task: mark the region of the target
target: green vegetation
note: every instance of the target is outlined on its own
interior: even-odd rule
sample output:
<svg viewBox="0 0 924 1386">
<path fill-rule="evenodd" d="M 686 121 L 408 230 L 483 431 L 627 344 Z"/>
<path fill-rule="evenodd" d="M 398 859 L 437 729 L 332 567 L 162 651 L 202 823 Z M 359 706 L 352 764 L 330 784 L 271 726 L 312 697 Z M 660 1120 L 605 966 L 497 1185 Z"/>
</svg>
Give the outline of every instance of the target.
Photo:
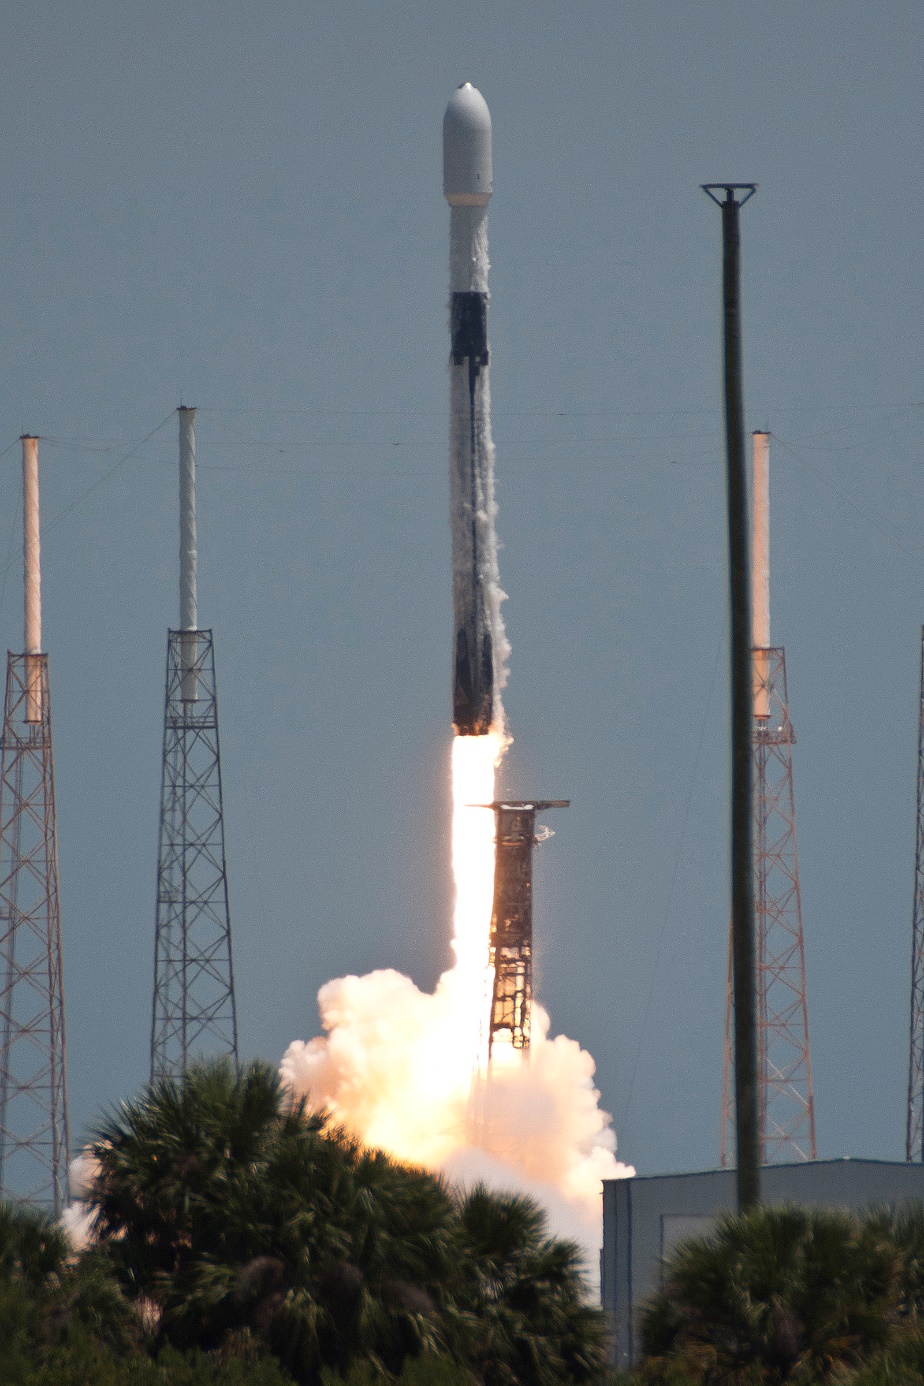
<svg viewBox="0 0 924 1386">
<path fill-rule="evenodd" d="M 830 1210 L 789 1207 L 758 1210 L 744 1217 L 725 1217 L 709 1239 L 690 1241 L 678 1247 L 665 1263 L 662 1286 L 645 1307 L 642 1318 L 643 1362 L 626 1381 L 642 1386 L 809 1386 L 829 1381 L 844 1386 L 910 1386 L 924 1382 L 924 1207 L 914 1206 L 895 1213 L 880 1210 L 860 1217 Z"/>
<path fill-rule="evenodd" d="M 478 1187 L 462 1194 L 424 1171 L 400 1165 L 289 1098 L 271 1067 L 256 1062 L 240 1071 L 221 1063 L 194 1068 L 182 1082 L 159 1082 L 102 1121 L 91 1147 L 98 1168 L 89 1194 L 96 1211 L 94 1240 L 76 1255 L 58 1227 L 37 1213 L 0 1205 L 0 1382 L 5 1386 L 382 1386 L 604 1386 L 924 1386 L 924 1206 L 854 1216 L 829 1210 L 777 1208 L 722 1220 L 711 1237 L 678 1246 L 665 1265 L 662 1286 L 642 1313 L 643 1362 L 631 1375 L 606 1372 L 604 1317 L 589 1301 L 576 1246 L 548 1236 L 543 1215 L 531 1200 Z"/>
<path fill-rule="evenodd" d="M 245 1386 L 369 1386 L 386 1378 L 412 1386 L 552 1386 L 601 1379 L 605 1339 L 601 1313 L 589 1305 L 576 1246 L 547 1236 L 543 1215 L 530 1200 L 477 1188 L 460 1195 L 433 1176 L 366 1148 L 283 1093 L 274 1070 L 256 1062 L 240 1072 L 220 1063 L 193 1069 L 182 1082 L 161 1081 L 102 1122 L 92 1146 L 99 1169 L 89 1195 L 97 1209 L 94 1244 L 74 1257 L 56 1227 L 32 1213 L 0 1208 L 0 1380 L 9 1386 Z"/>
</svg>

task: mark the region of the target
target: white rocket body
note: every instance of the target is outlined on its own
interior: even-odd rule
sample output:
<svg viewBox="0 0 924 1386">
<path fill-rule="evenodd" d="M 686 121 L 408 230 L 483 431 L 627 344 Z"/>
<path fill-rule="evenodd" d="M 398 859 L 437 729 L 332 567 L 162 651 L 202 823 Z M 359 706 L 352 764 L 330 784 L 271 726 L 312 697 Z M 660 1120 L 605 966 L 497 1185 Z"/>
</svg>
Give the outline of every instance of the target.
<svg viewBox="0 0 924 1386">
<path fill-rule="evenodd" d="M 471 83 L 463 83 L 456 91 L 447 106 L 443 124 L 444 156 L 444 195 L 451 206 L 487 206 L 493 191 L 492 132 L 490 113 L 483 96 Z"/>
<path fill-rule="evenodd" d="M 499 693 L 503 683 L 507 647 L 500 611 L 501 600 L 495 531 L 494 452 L 490 423 L 489 352 L 487 334 L 488 273 L 487 208 L 493 189 L 490 113 L 482 95 L 468 82 L 456 90 L 446 109 L 443 126 L 444 194 L 450 205 L 450 451 L 455 635 L 453 659 L 453 723 L 458 735 L 483 735 L 503 724 Z"/>
</svg>

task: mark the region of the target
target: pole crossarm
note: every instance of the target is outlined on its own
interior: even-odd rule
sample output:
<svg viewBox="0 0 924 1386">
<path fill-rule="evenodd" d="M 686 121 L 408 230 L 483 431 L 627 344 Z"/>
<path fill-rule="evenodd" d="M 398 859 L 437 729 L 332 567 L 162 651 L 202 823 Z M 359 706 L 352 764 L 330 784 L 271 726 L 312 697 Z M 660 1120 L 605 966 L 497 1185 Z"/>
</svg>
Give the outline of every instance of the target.
<svg viewBox="0 0 924 1386">
<path fill-rule="evenodd" d="M 758 185 L 751 183 L 715 183 L 700 185 L 702 190 L 720 207 L 725 203 L 730 202 L 735 204 L 739 207 L 743 206 L 757 191 Z M 726 195 L 722 198 L 718 197 L 716 193 L 721 191 Z M 735 196 L 740 192 L 744 192 L 744 196 L 740 198 Z"/>
</svg>

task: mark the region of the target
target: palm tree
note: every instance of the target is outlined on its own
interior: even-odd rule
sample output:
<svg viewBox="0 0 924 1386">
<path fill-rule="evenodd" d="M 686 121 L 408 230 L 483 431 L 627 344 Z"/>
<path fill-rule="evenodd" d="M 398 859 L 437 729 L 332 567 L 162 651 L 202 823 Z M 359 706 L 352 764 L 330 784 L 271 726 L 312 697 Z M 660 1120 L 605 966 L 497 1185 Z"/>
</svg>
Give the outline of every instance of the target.
<svg viewBox="0 0 924 1386">
<path fill-rule="evenodd" d="M 56 1283 L 65 1272 L 70 1250 L 65 1234 L 54 1220 L 45 1214 L 33 1209 L 8 1203 L 0 1203 L 0 1279 L 19 1281 L 35 1290 L 42 1289 Z"/>
<path fill-rule="evenodd" d="M 896 1248 L 899 1258 L 900 1311 L 904 1317 L 911 1319 L 924 1319 L 924 1204 L 916 1200 L 895 1209 L 874 1209 L 867 1213 L 864 1220 L 873 1233 L 882 1236 Z"/>
<path fill-rule="evenodd" d="M 924 1380 L 924 1334 L 918 1326 L 913 1326 L 900 1333 L 889 1349 L 872 1357 L 854 1373 L 843 1379 L 841 1386 L 911 1386 Z"/>
<path fill-rule="evenodd" d="M 98 1345 L 109 1357 L 128 1352 L 141 1340 L 141 1326 L 137 1316 L 107 1269 L 93 1254 L 75 1258 L 65 1233 L 48 1215 L 27 1207 L 0 1203 L 0 1380 L 13 1381 L 25 1372 L 25 1363 L 35 1365 L 49 1358 L 76 1338 Z"/>
<path fill-rule="evenodd" d="M 711 1382 L 769 1383 L 825 1379 L 856 1364 L 889 1341 L 898 1313 L 899 1260 L 894 1248 L 878 1228 L 831 1209 L 763 1208 L 743 1217 L 724 1217 L 711 1238 L 683 1243 L 666 1261 L 662 1286 L 642 1313 L 643 1348 L 650 1370 L 671 1361 L 688 1370 L 694 1379 Z"/>
<path fill-rule="evenodd" d="M 576 1244 L 548 1236 L 544 1212 L 530 1199 L 521 1195 L 494 1192 L 479 1183 L 460 1199 L 459 1212 L 463 1255 L 454 1289 L 458 1309 L 455 1320 L 456 1340 L 464 1342 L 466 1354 L 487 1386 L 550 1386 L 563 1382 L 587 1382 L 600 1376 L 605 1367 L 605 1333 L 603 1315 L 590 1304 Z"/>
<path fill-rule="evenodd" d="M 287 1094 L 273 1069 L 255 1062 L 238 1073 L 225 1061 L 191 1069 L 183 1080 L 163 1079 L 101 1123 L 92 1148 L 100 1169 L 92 1191 L 100 1249 L 125 1289 L 155 1320 L 159 1339 L 180 1348 L 217 1349 L 243 1330 L 271 1350 L 300 1383 L 316 1383 L 322 1371 L 399 1374 L 407 1361 L 448 1351 L 458 1364 L 474 1366 L 487 1386 L 538 1386 L 589 1380 L 603 1364 L 602 1320 L 586 1301 L 577 1248 L 547 1236 L 543 1216 L 530 1200 L 478 1190 L 458 1195 L 431 1173 L 401 1165 L 379 1151 L 370 1150 Z"/>
<path fill-rule="evenodd" d="M 256 1062 L 238 1072 L 219 1061 L 190 1070 L 183 1081 L 163 1079 L 101 1123 L 92 1148 L 101 1168 L 91 1195 L 97 1206 L 96 1231 L 124 1287 L 155 1306 L 161 1337 L 181 1347 L 215 1348 L 243 1325 L 268 1344 L 299 1380 L 314 1381 L 323 1366 L 347 1370 L 354 1360 L 397 1371 L 406 1355 L 440 1346 L 435 1289 L 451 1265 L 454 1211 L 451 1198 L 438 1179 L 369 1151 L 286 1094 L 272 1068 Z"/>
</svg>

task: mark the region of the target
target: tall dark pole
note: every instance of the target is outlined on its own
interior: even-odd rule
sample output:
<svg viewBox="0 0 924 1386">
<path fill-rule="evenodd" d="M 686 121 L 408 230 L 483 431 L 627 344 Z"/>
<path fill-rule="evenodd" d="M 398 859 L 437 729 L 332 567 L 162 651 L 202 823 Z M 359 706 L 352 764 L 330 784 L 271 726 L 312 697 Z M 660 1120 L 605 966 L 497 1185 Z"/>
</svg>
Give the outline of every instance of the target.
<svg viewBox="0 0 924 1386">
<path fill-rule="evenodd" d="M 760 1174 L 756 1026 L 756 976 L 752 844 L 752 720 L 753 716 L 751 584 L 742 367 L 740 287 L 740 209 L 756 190 L 756 185 L 704 185 L 704 189 L 722 211 L 723 259 L 724 376 L 727 468 L 727 514 L 729 559 L 731 636 L 731 911 L 734 1020 L 735 1121 L 737 1156 L 737 1197 L 739 1213 L 756 1206 L 760 1198 Z"/>
<path fill-rule="evenodd" d="M 908 1161 L 924 1162 L 924 629 L 921 630 L 922 645 L 918 740 L 917 823 L 912 922 L 912 974 L 910 1032 L 910 1052 L 906 1140 L 906 1157 Z"/>
</svg>

